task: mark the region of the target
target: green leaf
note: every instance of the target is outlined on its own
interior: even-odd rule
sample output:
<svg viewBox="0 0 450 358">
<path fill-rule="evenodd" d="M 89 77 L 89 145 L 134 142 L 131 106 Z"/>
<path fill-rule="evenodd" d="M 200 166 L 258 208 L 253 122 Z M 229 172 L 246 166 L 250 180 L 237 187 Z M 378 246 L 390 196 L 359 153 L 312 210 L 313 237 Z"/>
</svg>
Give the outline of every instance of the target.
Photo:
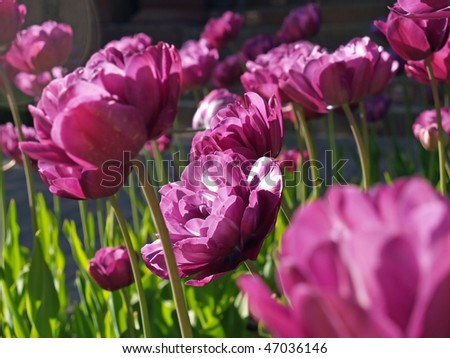
<svg viewBox="0 0 450 358">
<path fill-rule="evenodd" d="M 51 319 L 56 319 L 58 315 L 60 305 L 57 292 L 54 283 L 52 274 L 47 263 L 44 258 L 41 245 L 39 238 L 35 243 L 31 260 L 30 271 L 28 277 L 27 291 L 28 295 L 27 305 L 29 310 L 29 315 L 31 320 L 37 336 L 42 337 L 52 337 L 53 333 L 51 323 Z"/>
<path fill-rule="evenodd" d="M 89 264 L 89 260 L 86 253 L 83 248 L 83 245 L 77 233 L 76 226 L 74 221 L 65 221 L 63 227 L 64 232 L 68 240 L 72 250 L 72 254 L 78 266 L 83 272 L 87 272 Z"/>
</svg>

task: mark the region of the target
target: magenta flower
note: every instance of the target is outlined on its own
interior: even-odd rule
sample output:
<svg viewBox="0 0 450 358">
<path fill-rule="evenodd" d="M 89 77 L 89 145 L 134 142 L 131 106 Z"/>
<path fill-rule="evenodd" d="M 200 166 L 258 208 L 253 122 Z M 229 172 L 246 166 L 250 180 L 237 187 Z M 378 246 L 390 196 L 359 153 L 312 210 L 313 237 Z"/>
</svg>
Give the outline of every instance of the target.
<svg viewBox="0 0 450 358">
<path fill-rule="evenodd" d="M 302 152 L 296 149 L 290 149 L 288 150 L 282 150 L 278 157 L 279 164 L 282 169 L 292 172 L 297 171 L 299 164 L 303 164 L 309 160 L 309 153 L 305 150 Z"/>
<path fill-rule="evenodd" d="M 210 46 L 217 49 L 221 49 L 225 47 L 228 43 L 228 42 L 237 38 L 244 23 L 244 18 L 240 15 L 231 11 L 226 11 L 228 12 L 223 13 L 221 17 L 217 18 L 213 18 L 208 21 L 200 37 L 208 42 Z"/>
<path fill-rule="evenodd" d="M 89 267 L 88 269 L 89 273 L 96 283 L 102 288 L 109 291 L 114 291 L 131 285 L 134 281 L 131 263 L 128 251 L 124 246 L 120 246 L 116 247 L 105 247 L 98 250 L 95 254 L 94 258 L 89 261 Z"/>
<path fill-rule="evenodd" d="M 172 135 L 170 134 L 164 134 L 162 135 L 156 139 L 156 143 L 158 147 L 159 152 L 162 153 L 168 150 L 170 147 L 172 140 Z M 150 152 L 153 157 L 154 155 L 154 145 L 153 140 L 151 141 L 147 141 L 145 144 L 145 148 Z"/>
<path fill-rule="evenodd" d="M 114 40 L 105 45 L 103 49 L 113 48 L 121 52 L 126 54 L 128 53 L 133 54 L 144 50 L 151 45 L 152 41 L 151 37 L 143 33 L 138 33 L 132 36 L 125 36 L 118 40 Z"/>
<path fill-rule="evenodd" d="M 234 105 L 228 105 L 228 107 L 219 111 L 213 118 L 210 123 L 210 129 L 197 133 L 193 139 L 190 156 L 192 161 L 202 156 L 219 151 L 231 154 L 237 154 L 243 157 L 245 160 L 254 161 L 263 156 L 275 157 L 281 149 L 284 134 L 281 109 L 279 102 L 275 98 L 271 98 L 268 103 L 255 93 L 249 92 L 244 95 L 244 104 L 237 100 Z"/>
<path fill-rule="evenodd" d="M 23 23 L 25 19 L 26 11 L 26 6 L 17 4 L 17 0 L 4 0 L 0 2 L 0 53 L 2 54 L 6 52 L 9 48 L 16 35 Z"/>
<path fill-rule="evenodd" d="M 196 111 L 193 118 L 192 127 L 196 129 L 201 128 L 210 128 L 210 124 L 213 118 L 217 113 L 220 110 L 227 107 L 230 104 L 234 104 L 236 100 L 240 99 L 239 96 L 230 92 L 226 89 L 217 89 L 212 91 L 200 102 Z"/>
<path fill-rule="evenodd" d="M 249 39 L 245 41 L 241 49 L 241 56 L 244 63 L 249 60 L 251 61 L 255 60 L 258 55 L 266 53 L 270 50 L 279 45 L 280 45 L 280 41 L 277 36 L 273 35 L 265 34 L 260 34 Z"/>
<path fill-rule="evenodd" d="M 55 67 L 63 65 L 67 60 L 72 50 L 72 41 L 73 35 L 72 28 L 66 24 L 60 24 L 53 21 L 48 21 L 40 25 L 34 25 L 19 32 L 16 38 L 6 56 L 6 60 L 14 67 L 23 72 L 32 73 L 36 74 L 48 71 Z"/>
<path fill-rule="evenodd" d="M 252 91 L 257 93 L 266 99 L 275 96 L 284 103 L 290 100 L 279 88 L 279 79 L 287 75 L 290 69 L 298 62 L 311 57 L 317 56 L 324 52 L 320 47 L 307 41 L 300 41 L 289 44 L 283 44 L 274 48 L 268 52 L 260 55 L 253 61 L 246 62 L 247 71 L 241 77 L 241 81 L 246 91 Z"/>
<path fill-rule="evenodd" d="M 391 97 L 385 94 L 381 94 L 381 95 L 364 100 L 367 122 L 372 123 L 382 120 L 385 115 L 388 111 L 391 105 L 392 101 Z"/>
<path fill-rule="evenodd" d="M 17 164 L 23 165 L 22 153 L 19 147 L 19 137 L 16 129 L 12 123 L 7 123 L 0 126 L 0 138 L 1 150 L 10 158 L 15 160 Z M 26 141 L 34 142 L 38 141 L 37 137 L 36 132 L 33 128 L 22 125 L 22 132 Z M 36 166 L 37 161 L 32 161 L 32 165 Z"/>
<path fill-rule="evenodd" d="M 447 42 L 444 47 L 440 50 L 432 54 L 429 58 L 432 65 L 435 77 L 438 82 L 450 83 L 450 42 Z M 408 76 L 421 83 L 429 86 L 430 82 L 429 77 L 426 69 L 424 59 L 419 61 L 408 61 L 405 67 L 406 72 Z"/>
<path fill-rule="evenodd" d="M 165 185 L 160 191 L 162 196 L 161 209 L 168 227 L 180 275 L 182 278 L 193 276 L 186 284 L 199 287 L 232 271 L 246 260 L 255 260 L 266 237 L 274 227 L 281 200 L 282 186 L 282 176 L 278 165 L 270 159 L 264 157 L 255 162 L 249 173 L 242 169 L 242 163 L 223 153 L 204 156 L 188 165 L 182 175 L 181 181 Z M 167 279 L 168 275 L 164 259 L 161 242 L 158 240 L 143 247 L 141 251 L 145 264 L 154 274 Z"/>
<path fill-rule="evenodd" d="M 325 198 L 308 204 L 297 211 L 283 237 L 278 270 L 278 286 L 286 298 L 287 304 L 279 303 L 261 280 L 246 276 L 239 279 L 238 284 L 248 296 L 250 309 L 256 319 L 262 322 L 273 335 L 279 337 L 450 337 L 450 312 L 448 308 L 448 300 L 450 289 L 450 263 L 448 259 L 450 252 L 450 201 L 440 196 L 430 184 L 421 178 L 399 179 L 391 186 L 379 186 L 365 193 L 355 186 L 335 187 L 329 190 Z"/>
<path fill-rule="evenodd" d="M 427 150 L 432 151 L 436 151 L 438 147 L 438 129 L 436 115 L 436 110 L 428 110 L 421 113 L 417 118 L 412 127 L 413 132 L 415 137 L 420 141 L 423 147 Z M 448 135 L 450 135 L 450 107 L 445 107 L 441 109 L 442 121 L 442 125 L 444 132 Z"/>
<path fill-rule="evenodd" d="M 407 17 L 428 19 L 437 18 L 446 18 L 450 17 L 450 0 L 398 0 L 393 9 L 395 11 Z"/>
<path fill-rule="evenodd" d="M 321 25 L 321 13 L 319 4 L 311 3 L 304 6 L 302 6 L 291 11 L 288 16 L 284 20 L 282 26 L 278 33 L 278 36 L 282 42 L 288 43 L 311 38 L 319 32 Z"/>
<path fill-rule="evenodd" d="M 398 65 L 383 48 L 371 41 L 368 37 L 352 39 L 348 44 L 339 48 L 332 54 L 323 53 L 301 59 L 294 64 L 288 75 L 284 75 L 280 81 L 281 90 L 293 101 L 298 103 L 307 110 L 317 113 L 326 113 L 327 109 L 360 101 L 365 97 L 379 94 L 384 91 L 394 76 Z"/>
<path fill-rule="evenodd" d="M 25 142 L 20 147 L 32 158 L 39 160 L 40 175 L 49 186 L 51 192 L 63 197 L 77 199 L 98 198 L 111 195 L 119 190 L 130 171 L 131 160 L 135 158 L 147 140 L 154 139 L 172 125 L 176 112 L 180 86 L 180 61 L 176 50 L 163 42 L 155 46 L 150 46 L 140 53 L 124 55 L 113 49 L 108 49 L 94 55 L 88 63 L 89 68 L 79 69 L 63 78 L 54 80 L 44 89 L 42 96 L 36 107 L 30 106 L 40 143 Z"/>
<path fill-rule="evenodd" d="M 39 74 L 33 74 L 24 72 L 20 72 L 15 76 L 14 80 L 14 84 L 24 93 L 38 100 L 43 90 L 53 79 L 57 78 L 61 78 L 65 75 L 66 71 L 63 67 L 54 67 L 51 71 L 47 71 Z"/>
<path fill-rule="evenodd" d="M 445 44 L 449 36 L 448 18 L 427 20 L 423 19 L 408 18 L 398 14 L 394 11 L 391 11 L 386 22 L 380 21 L 375 21 L 376 26 L 384 33 L 389 43 L 396 53 L 407 61 L 411 60 L 415 61 L 425 59 L 435 52 L 440 50 Z"/>
<path fill-rule="evenodd" d="M 210 78 L 213 70 L 219 58 L 219 55 L 217 49 L 209 47 L 207 41 L 203 39 L 198 41 L 192 40 L 185 42 L 179 52 L 181 58 L 182 68 L 182 90 L 184 93 L 194 88 L 206 85 Z"/>
<path fill-rule="evenodd" d="M 238 82 L 240 77 L 243 72 L 240 56 L 236 54 L 227 56 L 223 61 L 217 63 L 213 71 L 212 78 L 213 82 L 216 87 L 228 87 Z"/>
</svg>

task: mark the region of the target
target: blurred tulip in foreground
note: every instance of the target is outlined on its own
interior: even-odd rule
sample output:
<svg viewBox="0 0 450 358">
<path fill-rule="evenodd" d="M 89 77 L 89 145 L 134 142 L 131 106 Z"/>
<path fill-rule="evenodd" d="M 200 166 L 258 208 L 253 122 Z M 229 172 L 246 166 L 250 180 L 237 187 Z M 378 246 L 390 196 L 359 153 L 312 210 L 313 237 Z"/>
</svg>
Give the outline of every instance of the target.
<svg viewBox="0 0 450 358">
<path fill-rule="evenodd" d="M 450 337 L 450 311 L 447 306 L 450 295 L 450 220 L 450 203 L 448 199 L 440 196 L 432 186 L 422 178 L 399 179 L 392 186 L 380 185 L 365 193 L 355 186 L 335 187 L 329 190 L 325 198 L 308 204 L 297 211 L 283 237 L 278 269 L 278 287 L 286 298 L 283 303 L 279 302 L 260 278 L 245 276 L 238 279 L 238 285 L 248 296 L 250 309 L 254 317 L 263 324 L 275 337 Z"/>
</svg>

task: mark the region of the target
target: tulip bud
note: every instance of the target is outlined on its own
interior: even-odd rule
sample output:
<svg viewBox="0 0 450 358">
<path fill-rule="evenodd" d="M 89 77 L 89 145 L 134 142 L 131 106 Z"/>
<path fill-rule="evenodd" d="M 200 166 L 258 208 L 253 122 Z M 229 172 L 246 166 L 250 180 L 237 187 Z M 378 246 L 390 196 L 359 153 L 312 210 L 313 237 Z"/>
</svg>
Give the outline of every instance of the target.
<svg viewBox="0 0 450 358">
<path fill-rule="evenodd" d="M 131 285 L 134 281 L 131 263 L 127 249 L 121 245 L 117 247 L 107 247 L 99 249 L 96 253 L 93 259 L 90 260 L 88 269 L 89 273 L 96 283 L 102 288 L 109 291 L 114 291 Z"/>
<path fill-rule="evenodd" d="M 282 42 L 289 43 L 310 38 L 318 33 L 321 25 L 321 19 L 320 4 L 308 4 L 291 11 L 290 13 L 284 20 L 280 30 L 278 36 Z"/>
</svg>

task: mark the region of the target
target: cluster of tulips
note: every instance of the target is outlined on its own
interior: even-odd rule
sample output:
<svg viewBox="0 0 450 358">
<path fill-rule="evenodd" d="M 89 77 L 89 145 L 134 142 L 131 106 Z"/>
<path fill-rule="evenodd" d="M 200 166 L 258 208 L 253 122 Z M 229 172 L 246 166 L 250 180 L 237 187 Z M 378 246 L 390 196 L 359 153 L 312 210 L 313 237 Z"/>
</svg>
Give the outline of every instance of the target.
<svg viewBox="0 0 450 358">
<path fill-rule="evenodd" d="M 13 0 L 0 1 L 1 89 L 10 106 L 14 122 L 0 127 L 2 152 L 12 160 L 4 165 L 0 181 L 2 234 L 0 333 L 5 336 L 88 336 L 96 330 L 117 336 L 145 336 L 180 334 L 184 337 L 229 335 L 234 333 L 207 328 L 207 314 L 241 322 L 247 335 L 271 335 L 275 337 L 450 337 L 450 201 L 447 195 L 449 173 L 447 138 L 450 133 L 450 93 L 446 90 L 450 79 L 450 1 L 400 0 L 389 9 L 388 19 L 374 21 L 385 49 L 367 36 L 353 39 L 333 52 L 309 41 L 321 28 L 321 10 L 319 4 L 309 4 L 293 10 L 285 19 L 276 35 L 264 34 L 246 40 L 238 52 L 229 53 L 244 24 L 244 17 L 230 11 L 208 21 L 198 40 L 189 40 L 178 49 L 164 42 L 154 44 L 149 36 L 141 33 L 108 43 L 89 58 L 84 66 L 72 70 L 64 67 L 72 48 L 72 27 L 51 21 L 20 30 L 27 9 Z M 437 159 L 438 165 L 422 168 L 423 173 L 385 173 L 386 184 L 376 183 L 379 173 L 372 153 L 377 144 L 370 125 L 385 115 L 392 100 L 386 93 L 393 81 L 404 74 L 431 88 L 435 109 L 423 111 L 408 130 L 421 143 L 424 161 Z M 328 116 L 330 148 L 337 157 L 333 112 L 346 117 L 354 137 L 362 175 L 360 184 L 337 183 L 327 190 L 321 179 L 315 138 L 310 132 L 310 121 Z M 46 227 L 53 216 L 60 227 L 59 198 L 79 200 L 84 243 L 78 239 L 76 227 L 69 220 L 63 225 L 80 271 L 77 281 L 81 304 L 68 314 L 64 278 L 58 270 L 59 246 Z M 12 241 L 18 237 L 11 209 L 6 209 L 3 172 L 16 163 L 25 168 L 33 237 L 31 264 L 26 270 L 12 269 L 11 259 L 28 257 Z M 188 165 L 177 165 L 181 174 L 170 181 L 162 159 L 165 152 L 185 151 L 178 134 L 193 133 Z M 34 121 L 33 129 L 22 125 L 10 82 L 36 102 L 28 107 Z M 176 117 L 181 95 L 198 100 L 191 127 L 183 129 Z M 33 189 L 33 171 L 37 171 L 56 199 L 53 215 Z M 120 190 L 130 194 L 133 225 L 126 223 L 117 198 Z M 150 179 L 148 169 L 138 160 L 145 155 L 155 161 L 159 180 Z M 287 150 L 284 141 L 285 128 L 293 128 L 297 134 L 297 147 Z M 92 234 L 94 217 L 86 208 L 86 200 L 97 200 L 98 233 Z M 90 316 L 105 314 L 114 322 L 111 332 Z M 156 312 L 164 305 L 172 306 L 171 314 Z M 138 178 L 142 198 L 135 191 L 134 177 Z M 298 177 L 294 188 L 286 184 L 291 176 Z M 12 280 L 26 280 L 26 291 Z M 39 280 L 49 293 L 39 294 Z M 242 93 L 229 92 L 243 85 Z"/>
</svg>

